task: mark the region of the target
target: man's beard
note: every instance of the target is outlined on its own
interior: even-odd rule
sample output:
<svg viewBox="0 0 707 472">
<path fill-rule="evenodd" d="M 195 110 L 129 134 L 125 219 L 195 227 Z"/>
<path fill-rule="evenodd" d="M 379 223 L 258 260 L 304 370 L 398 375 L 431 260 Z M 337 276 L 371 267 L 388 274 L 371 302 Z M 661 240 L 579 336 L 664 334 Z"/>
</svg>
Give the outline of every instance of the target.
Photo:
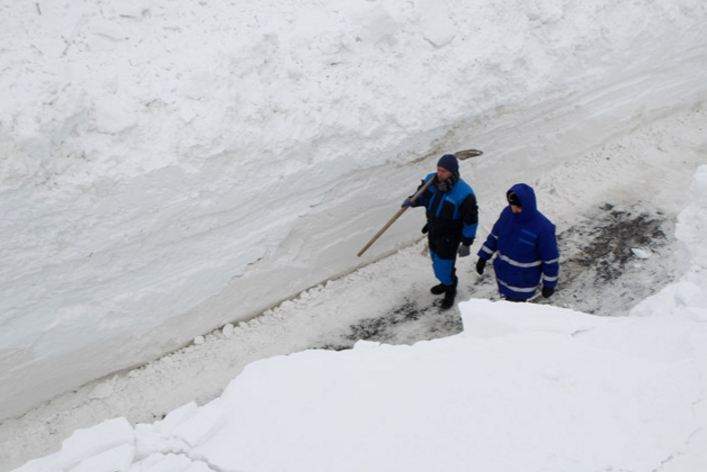
<svg viewBox="0 0 707 472">
<path fill-rule="evenodd" d="M 446 192 L 450 190 L 454 185 L 456 181 L 455 176 L 453 175 L 443 181 L 438 178 L 437 179 L 436 185 L 438 189 L 442 192 Z"/>
</svg>

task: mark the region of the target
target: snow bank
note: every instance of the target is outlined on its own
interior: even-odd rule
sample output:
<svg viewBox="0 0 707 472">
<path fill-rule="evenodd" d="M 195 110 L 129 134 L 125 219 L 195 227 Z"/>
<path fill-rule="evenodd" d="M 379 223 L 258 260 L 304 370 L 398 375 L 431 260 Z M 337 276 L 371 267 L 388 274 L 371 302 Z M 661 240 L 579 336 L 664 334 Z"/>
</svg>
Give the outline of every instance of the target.
<svg viewBox="0 0 707 472">
<path fill-rule="evenodd" d="M 512 109 L 608 85 L 606 98 L 644 116 L 705 96 L 705 6 L 702 0 L 618 2 L 454 2 L 408 1 L 336 2 L 290 1 L 216 3 L 181 1 L 65 2 L 6 2 L 0 5 L 0 102 L 0 260 L 0 418 L 23 411 L 31 405 L 94 378 L 148 360 L 226 322 L 244 318 L 317 282 L 356 267 L 355 251 L 391 213 L 392 207 L 440 152 L 475 144 L 491 152 L 496 135 L 480 139 L 488 119 Z M 377 246 L 373 257 L 411 240 L 416 219 L 401 221 Z M 588 111 L 616 131 L 627 115 L 609 120 L 603 111 Z M 507 151 L 522 149 L 525 142 L 506 147 Z M 590 110 L 594 101 L 577 105 Z"/>
<path fill-rule="evenodd" d="M 70 437 L 63 442 L 61 450 L 57 453 L 35 461 L 31 461 L 19 469 L 26 472 L 73 471 L 110 472 L 116 470 L 125 471 L 133 461 L 134 455 L 135 434 L 131 425 L 123 417 L 104 422 L 91 428 L 77 431 Z M 111 464 L 116 467 L 111 469 Z"/>
<path fill-rule="evenodd" d="M 685 258 L 688 262 L 688 269 L 685 276 L 680 281 L 666 287 L 654 296 L 648 298 L 634 308 L 631 314 L 638 316 L 660 315 L 691 316 L 697 319 L 704 318 L 707 311 L 707 296 L 706 292 L 707 284 L 707 245 L 703 244 L 707 231 L 707 183 L 707 164 L 698 168 L 690 193 L 691 197 L 689 206 L 680 213 L 676 227 L 676 236 L 684 244 Z"/>
<path fill-rule="evenodd" d="M 254 362 L 228 386 L 222 397 L 200 408 L 189 404 L 156 424 L 136 426 L 136 461 L 129 472 L 168 470 L 162 462 L 180 460 L 183 468 L 195 464 L 212 464 L 214 470 L 559 470 L 652 470 L 672 456 L 695 465 L 707 465 L 707 449 L 697 447 L 704 436 L 707 412 L 702 402 L 707 384 L 707 323 L 688 318 L 601 318 L 552 307 L 472 300 L 461 304 L 465 330 L 462 335 L 408 346 L 390 346 L 361 341 L 350 352 L 311 351 Z M 64 470 L 45 461 L 46 467 L 25 466 L 17 472 Z M 658 335 L 672 349 L 654 349 Z"/>
<path fill-rule="evenodd" d="M 460 304 L 465 332 L 456 336 L 401 347 L 361 341 L 350 351 L 310 351 L 253 362 L 229 385 L 221 397 L 202 407 L 189 403 L 154 424 L 135 427 L 135 462 L 129 472 L 163 471 L 173 461 L 175 470 L 544 470 L 548 471 L 637 470 L 704 470 L 707 465 L 707 308 L 703 302 L 707 289 L 704 279 L 693 285 L 703 296 L 694 303 L 673 295 L 678 287 L 703 275 L 707 257 L 698 237 L 707 219 L 707 166 L 700 167 L 696 177 L 694 205 L 683 212 L 677 233 L 693 256 L 691 269 L 684 278 L 638 306 L 637 316 L 618 318 L 597 317 L 546 305 L 520 304 L 474 299 Z M 113 449 L 99 452 L 88 431 L 80 433 L 92 454 L 81 462 L 111 460 L 120 467 L 124 458 Z M 67 455 L 67 442 L 60 453 L 22 467 L 17 472 L 65 470 L 58 459 Z M 99 442 L 105 448 L 131 443 L 129 433 L 113 443 Z"/>
</svg>

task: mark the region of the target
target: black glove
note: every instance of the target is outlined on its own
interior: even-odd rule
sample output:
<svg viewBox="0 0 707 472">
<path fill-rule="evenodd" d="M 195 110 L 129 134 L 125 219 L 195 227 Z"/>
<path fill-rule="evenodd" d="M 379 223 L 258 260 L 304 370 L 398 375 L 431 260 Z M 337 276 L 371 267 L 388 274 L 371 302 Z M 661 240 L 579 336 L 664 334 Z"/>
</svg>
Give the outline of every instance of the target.
<svg viewBox="0 0 707 472">
<path fill-rule="evenodd" d="M 411 198 L 409 197 L 405 199 L 401 206 L 401 208 L 407 208 L 411 207 L 412 203 Z"/>
<path fill-rule="evenodd" d="M 463 244 L 459 246 L 458 251 L 458 256 L 461 257 L 465 257 L 470 255 L 470 246 L 468 245 Z"/>
<path fill-rule="evenodd" d="M 542 291 L 542 295 L 544 298 L 548 298 L 552 296 L 555 291 L 555 289 L 551 287 L 547 287 L 543 286 Z"/>
<path fill-rule="evenodd" d="M 476 270 L 479 275 L 481 275 L 483 274 L 486 263 L 486 260 L 479 258 L 476 264 Z"/>
</svg>

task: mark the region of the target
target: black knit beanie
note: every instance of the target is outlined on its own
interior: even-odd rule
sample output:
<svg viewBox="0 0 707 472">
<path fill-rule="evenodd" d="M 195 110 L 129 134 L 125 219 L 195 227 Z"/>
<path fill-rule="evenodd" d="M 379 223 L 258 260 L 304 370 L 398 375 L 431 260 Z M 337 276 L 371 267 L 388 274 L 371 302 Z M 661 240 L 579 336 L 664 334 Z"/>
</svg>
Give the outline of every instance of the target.
<svg viewBox="0 0 707 472">
<path fill-rule="evenodd" d="M 459 171 L 459 167 L 457 158 L 451 154 L 447 154 L 442 156 L 439 160 L 437 164 L 438 167 L 441 167 L 458 176 Z"/>
</svg>

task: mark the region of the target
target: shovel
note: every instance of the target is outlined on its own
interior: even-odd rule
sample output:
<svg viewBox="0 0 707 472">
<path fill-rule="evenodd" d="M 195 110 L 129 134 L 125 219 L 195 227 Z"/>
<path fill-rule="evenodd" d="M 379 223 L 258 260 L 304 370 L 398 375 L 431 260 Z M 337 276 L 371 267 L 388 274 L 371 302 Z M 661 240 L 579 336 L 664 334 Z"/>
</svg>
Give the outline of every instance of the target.
<svg viewBox="0 0 707 472">
<path fill-rule="evenodd" d="M 360 258 L 375 242 L 408 208 L 409 207 L 402 207 L 390 219 L 366 244 L 356 255 Z M 482 151 L 474 149 L 460 151 L 454 154 L 458 160 L 465 160 L 469 158 L 478 156 L 482 154 Z M 410 198 L 412 204 L 424 193 L 434 180 L 432 177 Z"/>
</svg>

